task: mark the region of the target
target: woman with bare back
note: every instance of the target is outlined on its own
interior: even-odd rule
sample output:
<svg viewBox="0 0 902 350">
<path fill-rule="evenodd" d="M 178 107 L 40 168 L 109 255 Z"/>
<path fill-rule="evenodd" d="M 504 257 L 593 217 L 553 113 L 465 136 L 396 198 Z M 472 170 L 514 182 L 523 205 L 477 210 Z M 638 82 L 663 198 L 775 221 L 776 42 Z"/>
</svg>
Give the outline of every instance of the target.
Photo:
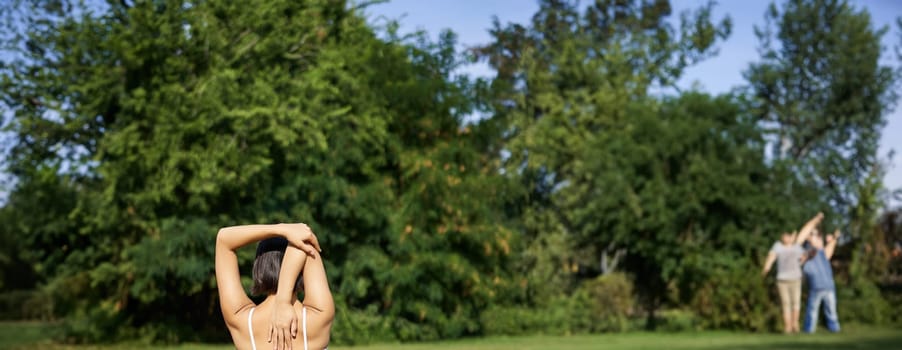
<svg viewBox="0 0 902 350">
<path fill-rule="evenodd" d="M 226 227 L 219 230 L 216 242 L 215 267 L 221 310 L 227 326 L 237 349 L 272 349 L 277 350 L 308 349 L 326 349 L 330 339 L 330 332 L 335 313 L 333 298 L 328 284 L 317 238 L 306 224 L 277 224 L 273 225 L 250 225 Z M 267 296 L 260 304 L 256 304 L 249 298 L 241 284 L 236 252 L 238 248 L 258 242 L 254 264 L 252 294 Z M 296 294 L 302 289 L 305 298 L 299 302 Z"/>
</svg>

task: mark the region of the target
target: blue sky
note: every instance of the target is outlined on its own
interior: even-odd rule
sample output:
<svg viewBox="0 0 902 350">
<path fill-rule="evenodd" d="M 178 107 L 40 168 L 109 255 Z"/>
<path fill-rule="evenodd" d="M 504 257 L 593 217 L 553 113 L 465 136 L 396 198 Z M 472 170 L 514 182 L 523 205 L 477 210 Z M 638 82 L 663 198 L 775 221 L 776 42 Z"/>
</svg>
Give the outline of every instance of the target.
<svg viewBox="0 0 902 350">
<path fill-rule="evenodd" d="M 374 5 L 366 9 L 372 21 L 379 21 L 380 17 L 400 19 L 402 32 L 424 30 L 434 37 L 441 30 L 450 29 L 458 34 L 459 42 L 464 46 L 473 46 L 491 41 L 487 30 L 491 27 L 492 16 L 497 16 L 502 23 L 510 22 L 527 23 L 538 7 L 536 1 L 530 0 L 394 0 L 387 3 Z M 753 26 L 763 24 L 764 13 L 770 1 L 758 0 L 722 0 L 715 6 L 715 19 L 729 15 L 733 23 L 732 34 L 721 44 L 719 55 L 690 68 L 679 83 L 681 87 L 689 87 L 696 84 L 706 91 L 713 93 L 727 92 L 733 87 L 743 84 L 742 71 L 759 58 L 757 51 L 758 43 L 753 31 Z M 902 15 L 902 0 L 860 0 L 851 2 L 857 7 L 867 8 L 876 26 L 890 26 L 890 31 L 882 38 L 886 50 L 881 62 L 895 66 L 902 64 L 895 57 L 893 49 L 900 41 L 898 28 L 894 25 L 895 17 Z M 893 161 L 884 182 L 888 189 L 902 189 L 902 108 L 896 108 L 887 118 L 888 122 L 880 143 L 880 155 L 885 158 L 891 149 L 899 153 Z M 673 0 L 672 4 L 676 13 L 706 4 L 707 0 Z M 486 65 L 480 64 L 464 68 L 461 72 L 488 77 L 492 72 Z"/>
</svg>

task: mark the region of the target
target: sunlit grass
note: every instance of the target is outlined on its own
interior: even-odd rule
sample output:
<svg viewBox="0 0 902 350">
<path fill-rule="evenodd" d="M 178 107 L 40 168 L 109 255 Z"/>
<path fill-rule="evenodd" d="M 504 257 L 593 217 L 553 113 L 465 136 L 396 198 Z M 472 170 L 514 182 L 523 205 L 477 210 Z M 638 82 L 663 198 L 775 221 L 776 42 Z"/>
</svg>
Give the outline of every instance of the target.
<svg viewBox="0 0 902 350">
<path fill-rule="evenodd" d="M 710 349 L 753 350 L 778 349 L 807 350 L 856 349 L 902 349 L 902 329 L 854 327 L 847 327 L 842 334 L 826 334 L 785 336 L 777 334 L 732 333 L 728 332 L 647 333 L 643 332 L 615 334 L 555 336 L 492 337 L 441 342 L 410 344 L 388 344 L 354 347 L 331 346 L 331 350 L 351 349 L 366 350 L 422 350 L 431 349 L 454 350 L 472 349 L 521 350 L 571 349 L 575 350 L 602 349 L 622 349 L 626 350 L 655 349 L 677 350 L 682 349 Z M 59 345 L 50 343 L 45 336 L 49 330 L 48 326 L 38 323 L 0 323 L 0 349 L 40 349 L 61 350 L 65 349 L 80 350 L 160 349 L 171 350 L 218 350 L 235 349 L 229 344 L 185 344 L 177 346 L 141 346 L 130 344 L 95 346 L 85 346 Z"/>
</svg>

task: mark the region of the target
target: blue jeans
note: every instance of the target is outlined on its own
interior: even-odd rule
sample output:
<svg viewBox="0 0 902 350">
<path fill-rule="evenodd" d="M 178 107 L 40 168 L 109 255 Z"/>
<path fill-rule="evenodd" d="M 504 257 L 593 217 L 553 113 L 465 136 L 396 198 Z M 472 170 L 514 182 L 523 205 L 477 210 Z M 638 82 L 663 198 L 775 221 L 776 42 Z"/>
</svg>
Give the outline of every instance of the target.
<svg viewBox="0 0 902 350">
<path fill-rule="evenodd" d="M 814 333 L 817 325 L 821 303 L 823 302 L 824 306 L 824 314 L 827 321 L 827 327 L 830 332 L 840 332 L 840 326 L 836 310 L 836 297 L 835 290 L 810 290 L 808 295 L 806 315 L 803 331 L 807 333 Z"/>
</svg>

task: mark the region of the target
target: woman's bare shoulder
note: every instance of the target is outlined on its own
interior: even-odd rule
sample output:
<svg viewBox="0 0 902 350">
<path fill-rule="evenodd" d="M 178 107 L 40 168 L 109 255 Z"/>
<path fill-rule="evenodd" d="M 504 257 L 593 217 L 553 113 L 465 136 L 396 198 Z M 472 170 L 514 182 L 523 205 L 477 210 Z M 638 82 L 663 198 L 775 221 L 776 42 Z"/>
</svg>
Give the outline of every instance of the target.
<svg viewBox="0 0 902 350">
<path fill-rule="evenodd" d="M 321 349 L 329 345 L 331 329 L 334 318 L 334 308 L 327 310 L 320 310 L 310 307 L 305 307 L 301 302 L 297 302 L 295 308 L 299 317 L 303 317 L 304 307 L 306 310 L 308 341 L 310 349 Z"/>
<path fill-rule="evenodd" d="M 251 309 L 255 308 L 257 305 L 253 303 L 249 303 L 238 308 L 234 313 L 228 312 L 230 313 L 223 312 L 223 319 L 231 332 L 234 328 L 239 330 L 247 328 L 247 318 L 249 313 Z"/>
</svg>

